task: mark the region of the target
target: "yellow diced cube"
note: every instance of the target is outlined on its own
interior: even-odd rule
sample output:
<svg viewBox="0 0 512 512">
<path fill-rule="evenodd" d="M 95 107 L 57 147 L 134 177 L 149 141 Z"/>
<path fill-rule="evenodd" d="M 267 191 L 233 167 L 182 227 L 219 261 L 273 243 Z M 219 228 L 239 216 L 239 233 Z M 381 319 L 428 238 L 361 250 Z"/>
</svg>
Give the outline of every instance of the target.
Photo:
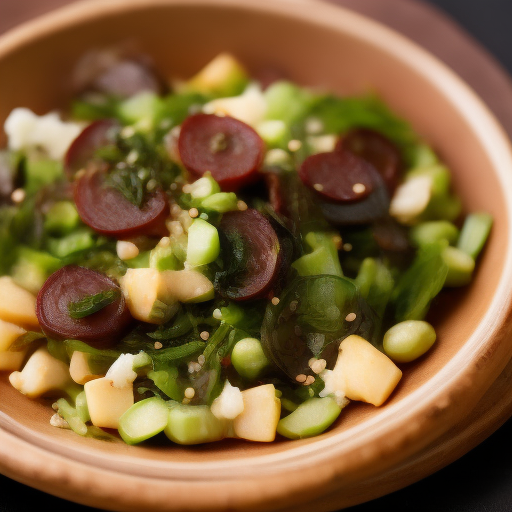
<svg viewBox="0 0 512 512">
<path fill-rule="evenodd" d="M 36 297 L 26 290 L 15 284 L 11 277 L 4 276 L 0 278 L 0 319 L 8 322 L 33 328 L 39 328 L 39 324 L 35 313 Z"/>
</svg>

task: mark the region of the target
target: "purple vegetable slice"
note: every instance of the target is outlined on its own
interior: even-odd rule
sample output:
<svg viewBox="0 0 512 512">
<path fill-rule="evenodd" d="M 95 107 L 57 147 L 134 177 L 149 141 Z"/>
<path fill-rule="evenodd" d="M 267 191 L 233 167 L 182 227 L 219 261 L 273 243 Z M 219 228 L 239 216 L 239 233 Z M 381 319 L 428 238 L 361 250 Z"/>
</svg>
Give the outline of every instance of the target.
<svg viewBox="0 0 512 512">
<path fill-rule="evenodd" d="M 229 212 L 224 215 L 219 226 L 221 253 L 224 257 L 224 270 L 217 273 L 215 280 L 217 289 L 222 297 L 238 301 L 265 297 L 271 290 L 279 271 L 280 253 L 280 246 L 278 237 L 269 220 L 255 209 L 249 209 L 244 211 Z"/>
<path fill-rule="evenodd" d="M 126 305 L 124 297 L 116 283 L 105 275 L 87 268 L 76 266 L 66 266 L 52 274 L 46 281 L 37 296 L 36 309 L 36 315 L 43 331 L 48 337 L 59 340 L 70 339 L 78 339 L 96 347 L 103 347 L 110 346 L 116 343 L 133 321 Z M 115 291 L 115 299 L 97 311 L 82 318 L 73 318 L 69 312 L 69 306 L 90 296 Z"/>
<path fill-rule="evenodd" d="M 258 171 L 263 159 L 264 147 L 263 141 L 253 128 L 243 122 L 228 116 L 222 117 L 211 114 L 197 114 L 188 117 L 182 124 L 178 145 L 180 157 L 184 166 L 194 175 L 201 176 L 208 171 L 224 191 L 235 191 L 244 186 L 255 182 L 258 178 Z"/>
<path fill-rule="evenodd" d="M 402 167 L 402 161 L 400 153 L 398 149 L 389 139 L 377 132 L 371 129 L 360 128 L 351 131 L 342 137 L 338 142 L 335 150 L 342 152 L 346 150 L 365 159 L 377 169 L 383 178 L 391 195 L 398 184 L 400 178 Z"/>
<path fill-rule="evenodd" d="M 111 119 L 102 119 L 92 123 L 85 128 L 71 144 L 65 156 L 64 163 L 64 168 L 67 175 L 70 179 L 81 169 L 86 167 L 88 163 L 94 160 L 96 151 L 100 148 L 114 142 L 115 133 L 120 127 L 119 123 L 115 120 Z"/>
<path fill-rule="evenodd" d="M 149 194 L 141 208 L 129 201 L 116 189 L 105 184 L 107 174 L 99 170 L 91 170 L 78 179 L 75 186 L 74 195 L 77 210 L 83 222 L 99 233 L 123 239 L 141 235 L 152 236 L 163 236 L 169 233 L 164 223 L 169 215 L 169 204 L 166 194 L 159 188 Z"/>
<path fill-rule="evenodd" d="M 337 152 L 320 153 L 309 156 L 302 164 L 299 170 L 299 176 L 305 185 L 313 189 L 322 197 L 326 199 L 341 202 L 348 202 L 359 201 L 369 196 L 373 192 L 375 185 L 373 166 L 363 159 L 348 151 L 335 151 Z"/>
</svg>

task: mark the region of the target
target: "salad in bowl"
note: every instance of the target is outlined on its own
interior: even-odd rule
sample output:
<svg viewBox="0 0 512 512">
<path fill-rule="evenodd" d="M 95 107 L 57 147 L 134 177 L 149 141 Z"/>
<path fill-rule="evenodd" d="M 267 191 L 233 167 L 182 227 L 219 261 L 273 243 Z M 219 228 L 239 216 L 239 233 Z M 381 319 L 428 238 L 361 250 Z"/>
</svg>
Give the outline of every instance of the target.
<svg viewBox="0 0 512 512">
<path fill-rule="evenodd" d="M 268 443 L 278 437 L 296 439 L 319 435 L 350 411 L 350 401 L 362 401 L 378 407 L 389 401 L 411 362 L 425 356 L 436 343 L 436 330 L 426 319 L 431 303 L 444 288 L 471 286 L 472 275 L 492 226 L 491 215 L 477 211 L 461 216 L 461 201 L 452 189 L 450 169 L 430 146 L 376 96 L 341 96 L 300 86 L 274 72 L 252 77 L 234 56 L 223 52 L 190 79 L 167 83 L 145 57 L 116 48 L 88 54 L 77 65 L 75 76 L 77 95 L 67 110 L 38 116 L 24 107 L 14 109 L 4 123 L 9 145 L 0 155 L 0 370 L 8 372 L 11 385 L 29 398 L 54 397 L 52 425 L 86 435 L 103 436 L 103 429 L 115 429 L 127 444 L 136 444 L 158 435 L 164 440 L 186 445 L 236 438 Z"/>
</svg>

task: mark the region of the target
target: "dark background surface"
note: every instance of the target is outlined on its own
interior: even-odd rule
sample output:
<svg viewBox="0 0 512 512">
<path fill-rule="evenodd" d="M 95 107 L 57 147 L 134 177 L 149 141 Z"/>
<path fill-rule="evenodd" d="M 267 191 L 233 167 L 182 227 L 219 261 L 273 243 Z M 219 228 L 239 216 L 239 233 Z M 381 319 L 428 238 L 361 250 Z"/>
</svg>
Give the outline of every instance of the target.
<svg viewBox="0 0 512 512">
<path fill-rule="evenodd" d="M 379 499 L 345 510 L 350 512 L 512 512 L 512 420 L 509 420 L 484 442 L 457 461 L 433 475 L 411 486 Z M 512 74 L 512 0 L 428 0 L 428 4 L 436 6 L 455 21 L 477 40 Z M 93 509 L 62 500 L 22 485 L 0 475 L 0 512 L 17 512 L 37 509 L 55 512 L 67 511 L 87 512 Z M 67 2 L 60 0 L 0 0 L 0 33 L 23 20 Z M 380 0 L 384 6 L 387 0 Z M 30 15 L 25 11 L 31 8 Z M 430 29 L 435 32 L 435 26 Z"/>
</svg>

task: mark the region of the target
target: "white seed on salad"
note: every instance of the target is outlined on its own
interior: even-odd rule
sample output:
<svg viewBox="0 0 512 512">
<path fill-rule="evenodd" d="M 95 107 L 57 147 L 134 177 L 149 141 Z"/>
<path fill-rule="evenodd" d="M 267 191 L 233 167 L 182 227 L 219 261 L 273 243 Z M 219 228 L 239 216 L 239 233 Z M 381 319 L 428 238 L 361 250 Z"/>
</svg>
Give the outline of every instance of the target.
<svg viewBox="0 0 512 512">
<path fill-rule="evenodd" d="M 202 331 L 200 334 L 200 338 L 205 341 L 208 340 L 209 336 L 210 336 L 209 332 L 205 331 Z"/>
<path fill-rule="evenodd" d="M 198 208 L 192 207 L 194 208 L 189 209 L 188 213 L 191 218 L 195 218 L 198 217 L 199 213 L 197 209 Z"/>
<path fill-rule="evenodd" d="M 172 236 L 178 237 L 184 234 L 184 230 L 183 227 L 180 222 L 175 220 L 171 220 L 171 221 L 166 222 L 166 226 Z"/>
<path fill-rule="evenodd" d="M 192 387 L 187 387 L 184 392 L 184 396 L 189 399 L 192 399 L 195 395 L 195 389 Z"/>
<path fill-rule="evenodd" d="M 11 200 L 15 203 L 17 204 L 23 202 L 26 196 L 26 193 L 24 189 L 20 188 L 14 190 L 11 194 Z"/>
<path fill-rule="evenodd" d="M 348 243 L 344 243 L 346 244 L 343 244 L 343 250 L 347 252 L 349 252 L 353 249 L 352 244 Z"/>
<path fill-rule="evenodd" d="M 202 353 L 198 358 L 198 364 L 202 365 L 201 366 L 205 364 L 205 357 Z"/>
<path fill-rule="evenodd" d="M 222 318 L 222 314 L 220 309 L 216 308 L 213 312 L 212 314 L 213 318 L 218 319 L 216 320 L 221 320 Z"/>
<path fill-rule="evenodd" d="M 307 133 L 312 135 L 321 133 L 324 129 L 324 127 L 323 123 L 320 119 L 312 117 L 305 120 L 305 130 Z"/>
<path fill-rule="evenodd" d="M 311 376 L 307 376 L 307 377 L 303 384 L 306 386 L 313 384 L 315 381 L 315 377 L 310 375 Z"/>
<path fill-rule="evenodd" d="M 168 247 L 171 245 L 171 241 L 169 237 L 162 237 L 157 245 L 160 247 L 164 247 L 162 248 Z"/>
<path fill-rule="evenodd" d="M 360 183 L 355 183 L 352 188 L 355 193 L 357 194 L 361 194 L 365 192 L 366 188 L 366 187 L 364 184 Z"/>
<path fill-rule="evenodd" d="M 279 304 L 280 300 L 278 297 L 274 297 L 271 299 L 271 303 L 275 306 Z"/>
<path fill-rule="evenodd" d="M 342 237 L 339 235 L 334 235 L 332 238 L 333 243 L 335 246 L 337 250 L 341 250 L 343 246 L 343 244 Z"/>
<path fill-rule="evenodd" d="M 288 147 L 289 151 L 294 152 L 298 151 L 302 146 L 302 142 L 301 141 L 296 139 L 293 139 L 288 142 Z"/>
<path fill-rule="evenodd" d="M 296 376 L 295 380 L 300 383 L 304 383 L 306 381 L 307 377 L 305 374 L 300 374 Z"/>
<path fill-rule="evenodd" d="M 162 348 L 163 347 L 162 343 L 157 341 L 157 342 L 154 343 L 154 348 L 158 350 Z"/>
<path fill-rule="evenodd" d="M 57 413 L 56 413 L 50 417 L 50 425 L 58 428 L 65 429 L 70 429 L 68 422 Z"/>
<path fill-rule="evenodd" d="M 204 212 L 199 215 L 199 217 L 200 219 L 205 220 L 207 221 L 209 218 L 208 214 Z"/>
<path fill-rule="evenodd" d="M 150 179 L 146 185 L 146 188 L 148 192 L 151 192 L 155 190 L 158 186 L 158 182 L 154 179 Z"/>
<path fill-rule="evenodd" d="M 126 162 L 130 165 L 131 165 L 135 164 L 139 157 L 139 152 L 135 150 L 131 150 L 126 157 Z"/>
<path fill-rule="evenodd" d="M 356 313 L 352 312 L 348 314 L 347 314 L 345 318 L 346 321 L 351 322 L 355 320 L 357 316 Z"/>
<path fill-rule="evenodd" d="M 325 359 L 318 359 L 313 362 L 310 366 L 310 367 L 315 374 L 320 374 L 324 369 L 325 371 L 326 365 L 327 363 Z"/>
<path fill-rule="evenodd" d="M 182 404 L 186 405 L 190 404 L 191 400 L 191 399 L 185 397 L 184 399 L 183 397 Z"/>
<path fill-rule="evenodd" d="M 313 185 L 313 188 L 318 191 L 320 192 L 323 191 L 323 187 L 324 188 L 322 184 L 318 183 L 317 183 Z"/>
<path fill-rule="evenodd" d="M 118 256 L 121 260 L 129 260 L 139 255 L 139 250 L 137 246 L 132 242 L 119 240 L 116 244 L 116 252 Z"/>
<path fill-rule="evenodd" d="M 244 211 L 248 209 L 248 206 L 244 201 L 240 200 L 237 203 L 237 209 L 240 211 Z"/>
</svg>

